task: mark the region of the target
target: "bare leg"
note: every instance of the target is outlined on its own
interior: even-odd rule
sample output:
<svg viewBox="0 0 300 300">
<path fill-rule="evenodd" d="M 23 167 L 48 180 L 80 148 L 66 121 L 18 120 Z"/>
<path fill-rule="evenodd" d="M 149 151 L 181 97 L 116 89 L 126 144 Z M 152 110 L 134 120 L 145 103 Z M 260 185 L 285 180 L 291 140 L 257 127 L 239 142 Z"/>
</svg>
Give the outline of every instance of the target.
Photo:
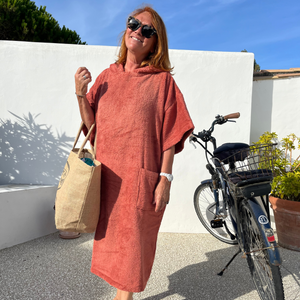
<svg viewBox="0 0 300 300">
<path fill-rule="evenodd" d="M 115 298 L 113 299 L 116 300 L 133 300 L 133 293 L 131 292 L 124 291 L 117 289 L 117 294 Z"/>
</svg>

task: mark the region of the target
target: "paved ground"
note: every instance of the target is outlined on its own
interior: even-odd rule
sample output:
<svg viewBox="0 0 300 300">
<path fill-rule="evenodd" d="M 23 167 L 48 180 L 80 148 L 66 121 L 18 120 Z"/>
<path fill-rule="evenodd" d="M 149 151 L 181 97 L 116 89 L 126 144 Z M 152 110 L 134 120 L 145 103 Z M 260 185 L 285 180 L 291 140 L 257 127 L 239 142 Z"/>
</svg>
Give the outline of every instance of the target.
<svg viewBox="0 0 300 300">
<path fill-rule="evenodd" d="M 216 275 L 226 264 L 236 251 L 237 248 L 220 242 L 208 234 L 189 234 L 159 233 L 157 255 L 151 276 L 145 291 L 135 295 L 134 299 L 155 300 L 168 299 L 209 300 L 220 299 L 224 300 L 241 299 L 257 300 L 259 297 L 253 286 L 249 273 L 246 261 L 239 255 L 222 277 Z M 75 240 L 61 240 L 56 233 L 19 245 L 9 248 L 0 251 L 0 300 L 13 299 L 28 299 L 41 300 L 45 299 L 86 300 L 104 299 L 112 300 L 115 293 L 114 289 L 101 279 L 89 272 L 92 249 L 93 234 L 86 234 Z M 293 300 L 300 299 L 300 253 L 281 248 L 283 263 L 281 270 L 283 278 L 286 297 L 287 300 Z"/>
</svg>

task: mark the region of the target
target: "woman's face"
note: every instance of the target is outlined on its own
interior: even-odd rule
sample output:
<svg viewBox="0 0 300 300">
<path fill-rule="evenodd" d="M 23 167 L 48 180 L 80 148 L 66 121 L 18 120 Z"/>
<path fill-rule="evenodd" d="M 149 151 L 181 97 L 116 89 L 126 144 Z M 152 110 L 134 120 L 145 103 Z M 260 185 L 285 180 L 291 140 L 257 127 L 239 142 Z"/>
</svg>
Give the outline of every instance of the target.
<svg viewBox="0 0 300 300">
<path fill-rule="evenodd" d="M 137 31 L 132 31 L 131 29 L 127 28 L 125 36 L 125 43 L 129 53 L 135 55 L 137 59 L 142 59 L 142 60 L 147 57 L 150 52 L 154 52 L 156 44 L 157 38 L 155 34 L 153 35 L 149 38 L 144 37 L 141 32 L 141 27 L 136 30 Z M 151 14 L 148 12 L 144 12 L 135 16 L 135 18 L 139 20 L 143 25 L 149 25 L 153 27 Z"/>
</svg>

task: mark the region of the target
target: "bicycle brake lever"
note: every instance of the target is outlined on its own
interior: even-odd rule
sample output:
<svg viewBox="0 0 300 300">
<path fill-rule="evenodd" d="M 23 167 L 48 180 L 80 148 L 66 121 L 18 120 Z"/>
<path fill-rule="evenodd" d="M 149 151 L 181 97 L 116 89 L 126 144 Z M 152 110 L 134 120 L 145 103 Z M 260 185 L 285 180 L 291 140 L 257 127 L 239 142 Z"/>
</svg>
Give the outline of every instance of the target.
<svg viewBox="0 0 300 300">
<path fill-rule="evenodd" d="M 194 142 L 192 141 L 189 142 L 194 146 L 195 149 L 197 149 L 197 148 Z"/>
<path fill-rule="evenodd" d="M 196 139 L 196 137 L 191 134 L 189 137 L 189 143 L 193 145 L 195 148 L 196 150 L 197 148 L 194 142 Z"/>
</svg>

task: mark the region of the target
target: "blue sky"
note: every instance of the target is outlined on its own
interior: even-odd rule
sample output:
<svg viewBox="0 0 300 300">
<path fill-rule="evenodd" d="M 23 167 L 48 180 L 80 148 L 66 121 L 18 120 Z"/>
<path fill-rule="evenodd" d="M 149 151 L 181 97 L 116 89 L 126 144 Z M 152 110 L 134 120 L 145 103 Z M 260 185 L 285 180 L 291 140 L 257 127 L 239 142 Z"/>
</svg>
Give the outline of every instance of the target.
<svg viewBox="0 0 300 300">
<path fill-rule="evenodd" d="M 244 49 L 255 54 L 255 59 L 262 69 L 279 69 L 300 68 L 300 0 L 185 0 L 181 1 L 161 0 L 154 0 L 146 2 L 134 0 L 38 0 L 33 2 L 38 6 L 46 6 L 46 10 L 58 21 L 60 25 L 76 31 L 80 36 L 82 41 L 86 41 L 90 45 L 99 45 L 118 46 L 120 34 L 125 28 L 126 20 L 131 11 L 145 3 L 150 4 L 162 17 L 166 25 L 168 34 L 169 48 L 174 49 L 209 51 L 239 52 Z"/>
</svg>

